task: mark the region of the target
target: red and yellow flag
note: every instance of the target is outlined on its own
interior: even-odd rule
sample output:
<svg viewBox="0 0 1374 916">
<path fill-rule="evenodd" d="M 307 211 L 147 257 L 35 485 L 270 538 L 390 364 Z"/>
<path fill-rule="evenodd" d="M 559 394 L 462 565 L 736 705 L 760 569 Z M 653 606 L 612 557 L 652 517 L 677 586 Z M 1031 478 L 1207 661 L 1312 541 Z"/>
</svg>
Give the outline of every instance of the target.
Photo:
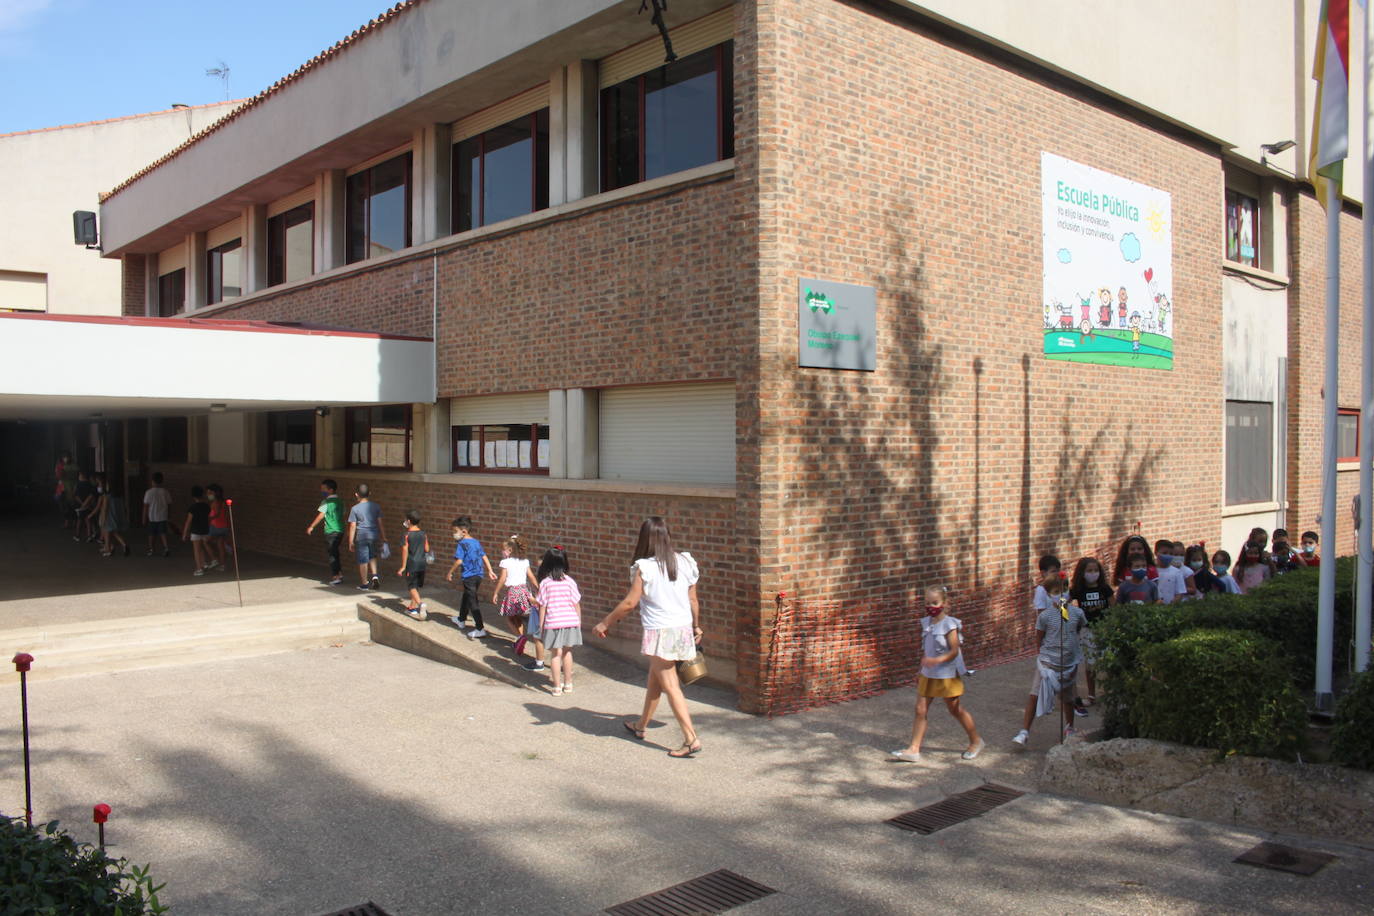
<svg viewBox="0 0 1374 916">
<path fill-rule="evenodd" d="M 1309 175 L 1317 191 L 1318 199 L 1325 208 L 1327 201 L 1327 180 L 1335 181 L 1339 191 L 1343 162 L 1348 153 L 1349 141 L 1348 121 L 1349 45 L 1350 11 L 1349 0 L 1323 0 L 1317 35 L 1313 77 L 1318 83 L 1309 158 Z"/>
</svg>

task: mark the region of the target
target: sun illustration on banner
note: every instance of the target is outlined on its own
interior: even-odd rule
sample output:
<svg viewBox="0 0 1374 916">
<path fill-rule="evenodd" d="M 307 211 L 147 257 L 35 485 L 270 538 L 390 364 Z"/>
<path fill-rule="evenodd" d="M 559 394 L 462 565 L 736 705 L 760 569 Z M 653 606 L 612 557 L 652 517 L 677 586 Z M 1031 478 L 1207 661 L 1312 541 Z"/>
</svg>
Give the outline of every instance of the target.
<svg viewBox="0 0 1374 916">
<path fill-rule="evenodd" d="M 1151 203 L 1146 216 L 1145 221 L 1152 236 L 1157 240 L 1162 239 L 1167 229 L 1167 223 L 1163 213 L 1157 203 Z"/>
<path fill-rule="evenodd" d="M 830 314 L 834 308 L 833 300 L 822 292 L 807 289 L 805 295 L 806 302 L 812 312 L 822 311 L 826 314 Z"/>
</svg>

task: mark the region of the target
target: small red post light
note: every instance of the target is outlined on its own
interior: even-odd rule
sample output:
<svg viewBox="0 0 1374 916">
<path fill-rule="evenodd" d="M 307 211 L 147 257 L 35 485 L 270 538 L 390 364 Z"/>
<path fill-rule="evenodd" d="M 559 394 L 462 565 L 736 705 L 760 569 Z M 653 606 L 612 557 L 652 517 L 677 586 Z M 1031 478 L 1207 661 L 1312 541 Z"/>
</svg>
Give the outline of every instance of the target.
<svg viewBox="0 0 1374 916">
<path fill-rule="evenodd" d="M 233 499 L 228 497 L 225 501 L 227 507 L 232 507 L 233 503 Z"/>
<path fill-rule="evenodd" d="M 93 821 L 97 824 L 104 824 L 108 821 L 112 808 L 107 804 L 101 803 L 95 805 L 93 809 Z"/>
<path fill-rule="evenodd" d="M 24 673 L 29 671 L 34 660 L 33 656 L 27 653 L 20 652 L 15 655 L 12 660 L 16 667 L 17 672 Z"/>
</svg>

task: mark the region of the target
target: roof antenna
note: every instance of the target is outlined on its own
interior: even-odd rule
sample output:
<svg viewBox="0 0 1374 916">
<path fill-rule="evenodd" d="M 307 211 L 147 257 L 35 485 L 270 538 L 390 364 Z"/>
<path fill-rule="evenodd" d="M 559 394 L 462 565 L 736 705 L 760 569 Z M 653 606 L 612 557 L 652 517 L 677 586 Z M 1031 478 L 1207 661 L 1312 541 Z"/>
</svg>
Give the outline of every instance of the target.
<svg viewBox="0 0 1374 916">
<path fill-rule="evenodd" d="M 218 78 L 222 81 L 224 96 L 224 100 L 228 101 L 230 97 L 229 88 L 230 67 L 221 59 L 218 67 L 205 69 L 205 75 Z"/>
<path fill-rule="evenodd" d="M 664 15 L 667 5 L 667 0 L 641 0 L 641 5 L 638 12 L 642 13 L 652 5 L 651 22 L 656 26 L 663 40 L 665 51 L 665 64 L 675 62 L 678 58 L 673 49 L 668 29 L 664 20 Z"/>
</svg>

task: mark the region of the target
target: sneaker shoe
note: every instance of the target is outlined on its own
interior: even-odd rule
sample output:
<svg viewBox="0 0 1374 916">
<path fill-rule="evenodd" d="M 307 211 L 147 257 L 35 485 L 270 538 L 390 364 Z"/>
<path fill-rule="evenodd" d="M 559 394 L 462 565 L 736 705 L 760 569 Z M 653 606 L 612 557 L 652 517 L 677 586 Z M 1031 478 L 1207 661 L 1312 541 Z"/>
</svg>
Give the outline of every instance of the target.
<svg viewBox="0 0 1374 916">
<path fill-rule="evenodd" d="M 204 567 L 208 570 L 213 570 L 217 569 L 222 568 L 220 562 L 216 560 L 212 560 Z"/>
<path fill-rule="evenodd" d="M 449 618 L 453 625 L 463 631 L 465 625 L 463 619 L 456 615 L 451 615 Z"/>
<path fill-rule="evenodd" d="M 194 576 L 201 577 L 205 575 L 205 571 L 203 568 L 195 570 L 192 574 Z"/>
<path fill-rule="evenodd" d="M 72 540 L 78 543 L 82 543 L 83 539 L 79 536 L 73 536 Z"/>
<path fill-rule="evenodd" d="M 1071 726 L 1064 728 L 1063 738 L 1066 740 L 1073 738 L 1077 736 L 1077 730 Z"/>
<path fill-rule="evenodd" d="M 486 629 L 475 628 L 466 632 L 466 636 L 471 639 L 478 639 L 486 637 L 488 635 Z"/>
<path fill-rule="evenodd" d="M 424 621 L 428 620 L 429 614 L 428 616 L 427 605 L 422 601 L 418 607 L 418 619 Z"/>
<path fill-rule="evenodd" d="M 526 670 L 533 671 L 537 671 L 546 670 L 547 666 L 542 662 L 536 660 L 525 664 L 523 666 Z"/>
<path fill-rule="evenodd" d="M 561 696 L 564 692 L 563 687 L 559 686 L 553 686 L 550 693 L 554 696 Z"/>
<path fill-rule="evenodd" d="M 380 577 L 377 575 L 373 575 L 370 580 L 370 587 L 374 590 L 380 589 Z"/>
<path fill-rule="evenodd" d="M 920 753 L 910 753 L 903 750 L 894 750 L 889 752 L 890 756 L 893 760 L 907 762 L 919 762 L 921 758 Z"/>
<path fill-rule="evenodd" d="M 1089 715 L 1089 713 L 1087 709 L 1081 706 L 1076 706 L 1074 709 L 1074 714 L 1078 717 L 1085 717 Z"/>
<path fill-rule="evenodd" d="M 567 694 L 573 692 L 573 685 L 570 683 L 565 683 L 564 688 L 564 693 Z"/>
<path fill-rule="evenodd" d="M 148 548 L 145 555 L 150 557 L 154 555 L 154 551 L 152 548 Z"/>
<path fill-rule="evenodd" d="M 421 609 L 418 607 L 405 607 L 405 614 L 413 619 L 419 620 L 422 619 L 421 614 Z"/>
<path fill-rule="evenodd" d="M 356 590 L 363 591 L 371 591 L 372 589 L 370 585 L 366 583 L 355 586 Z"/>
<path fill-rule="evenodd" d="M 1012 740 L 1016 744 L 1023 747 L 1026 745 L 1029 737 L 1029 731 L 1022 728 Z"/>
<path fill-rule="evenodd" d="M 978 742 L 971 748 L 963 752 L 960 757 L 964 760 L 971 760 L 976 759 L 985 747 L 985 742 L 980 738 Z"/>
<path fill-rule="evenodd" d="M 340 576 L 341 577 L 335 577 L 328 581 L 329 586 L 338 586 L 343 584 L 344 579 Z"/>
</svg>

